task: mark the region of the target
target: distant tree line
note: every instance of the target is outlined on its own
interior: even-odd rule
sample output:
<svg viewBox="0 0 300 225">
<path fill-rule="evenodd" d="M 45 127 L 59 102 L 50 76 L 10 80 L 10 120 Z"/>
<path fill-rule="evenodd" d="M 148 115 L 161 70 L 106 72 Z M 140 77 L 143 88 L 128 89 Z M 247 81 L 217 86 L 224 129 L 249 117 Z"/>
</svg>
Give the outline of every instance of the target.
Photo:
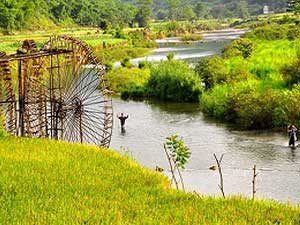
<svg viewBox="0 0 300 225">
<path fill-rule="evenodd" d="M 178 20 L 204 18 L 214 18 L 237 17 L 244 18 L 250 15 L 257 15 L 263 13 L 263 8 L 266 4 L 271 11 L 278 12 L 285 12 L 287 8 L 287 0 L 153 0 L 152 8 L 154 13 L 152 18 L 164 20 L 169 19 L 174 19 Z M 123 2 L 129 3 L 135 5 L 137 4 L 138 0 L 120 0 Z"/>
<path fill-rule="evenodd" d="M 263 6 L 268 5 L 271 10 L 276 12 L 285 11 L 287 7 L 288 0 L 194 0 L 0 0 L 0 27 L 3 30 L 42 28 L 56 24 L 75 24 L 87 26 L 93 26 L 119 28 L 127 26 L 134 27 L 132 26 L 146 27 L 151 19 L 168 20 L 192 20 L 202 18 L 217 18 L 234 17 L 247 18 L 248 16 L 261 13 Z"/>
<path fill-rule="evenodd" d="M 0 27 L 7 30 L 16 29 L 28 29 L 51 24 L 63 24 L 68 23 L 73 24 L 95 26 L 99 26 L 104 24 L 108 26 L 117 27 L 127 26 L 132 24 L 137 13 L 137 9 L 135 6 L 112 0 L 0 0 Z"/>
</svg>

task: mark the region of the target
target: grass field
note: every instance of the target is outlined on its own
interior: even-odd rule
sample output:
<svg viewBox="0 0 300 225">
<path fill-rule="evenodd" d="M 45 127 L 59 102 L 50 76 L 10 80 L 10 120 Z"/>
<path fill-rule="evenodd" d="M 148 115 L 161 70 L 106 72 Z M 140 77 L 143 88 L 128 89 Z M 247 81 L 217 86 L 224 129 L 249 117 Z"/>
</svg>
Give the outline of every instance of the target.
<svg viewBox="0 0 300 225">
<path fill-rule="evenodd" d="M 91 46 L 94 47 L 101 45 L 105 42 L 107 44 L 112 44 L 112 45 L 124 42 L 127 40 L 123 39 L 114 38 L 110 35 L 105 35 L 101 34 L 97 28 L 84 28 L 83 27 L 79 28 L 61 29 L 46 31 L 27 32 L 23 33 L 17 32 L 12 35 L 0 35 L 0 51 L 5 51 L 9 53 L 13 53 L 21 46 L 21 42 L 26 39 L 34 39 L 40 47 L 42 44 L 49 40 L 50 36 L 57 35 L 69 35 L 80 39 L 84 41 Z"/>
<path fill-rule="evenodd" d="M 257 201 L 247 200 L 240 197 L 232 197 L 227 199 L 217 198 L 199 197 L 193 194 L 179 192 L 171 188 L 168 179 L 159 173 L 142 167 L 127 157 L 107 149 L 100 149 L 96 147 L 39 139 L 27 139 L 1 135 L 0 142 L 0 224 L 165 224 L 291 224 L 300 224 L 300 208 L 269 201 Z"/>
</svg>

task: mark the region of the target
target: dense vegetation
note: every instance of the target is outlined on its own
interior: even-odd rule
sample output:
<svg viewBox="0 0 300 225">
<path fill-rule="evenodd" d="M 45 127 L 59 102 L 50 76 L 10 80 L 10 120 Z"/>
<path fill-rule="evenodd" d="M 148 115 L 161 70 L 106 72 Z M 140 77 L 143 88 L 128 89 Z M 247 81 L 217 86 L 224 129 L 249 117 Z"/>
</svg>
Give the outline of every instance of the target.
<svg viewBox="0 0 300 225">
<path fill-rule="evenodd" d="M 300 41 L 299 28 L 294 26 L 286 26 L 270 25 L 265 27 L 261 27 L 256 29 L 244 38 L 233 42 L 224 49 L 223 56 L 226 59 L 220 59 L 216 61 L 216 57 L 203 60 L 195 68 L 204 81 L 208 90 L 200 97 L 200 101 L 203 111 L 214 117 L 236 124 L 240 127 L 250 129 L 273 128 L 283 127 L 292 122 L 299 124 L 300 120 L 300 112 L 296 106 L 300 103 L 300 91 L 299 87 L 300 77 L 299 71 L 300 59 Z M 227 68 L 227 71 L 219 75 L 219 68 Z"/>
<path fill-rule="evenodd" d="M 277 12 L 285 12 L 287 5 L 287 0 L 237 0 L 196 0 L 154 0 L 152 5 L 154 17 L 157 19 L 177 19 L 204 18 L 214 18 L 235 17 L 239 17 L 244 18 L 250 15 L 254 15 L 261 14 L 265 5 L 269 6 L 270 11 Z M 122 0 L 122 2 L 130 3 L 134 5 L 138 4 L 139 0 Z"/>
<path fill-rule="evenodd" d="M 190 193 L 179 192 L 171 188 L 167 178 L 153 171 L 143 168 L 128 158 L 106 149 L 101 149 L 94 147 L 40 139 L 17 138 L 10 136 L 0 137 L 0 168 L 1 172 L 0 179 L 0 219 L 2 224 L 225 224 L 298 224 L 300 220 L 300 208 L 281 204 L 269 201 L 247 200 L 240 197 L 216 198 L 199 197 Z"/>
<path fill-rule="evenodd" d="M 155 64 L 141 62 L 139 65 L 140 68 L 130 68 L 130 65 L 124 68 L 114 69 L 107 74 L 107 82 L 112 91 L 119 93 L 121 93 L 121 97 L 125 99 L 130 98 L 151 97 L 155 97 L 161 100 L 184 102 L 197 102 L 202 89 L 200 85 L 201 81 L 194 71 L 190 69 L 187 63 L 178 60 L 174 60 L 170 57 L 168 61 Z"/>
<path fill-rule="evenodd" d="M 148 26 L 151 19 L 166 20 L 186 20 L 190 21 L 202 18 L 224 18 L 233 17 L 246 18 L 252 15 L 256 15 L 261 14 L 264 5 L 269 5 L 270 11 L 281 12 L 285 12 L 288 5 L 286 0 L 265 0 L 261 1 L 255 0 L 241 0 L 237 1 L 233 0 L 216 0 L 212 1 L 202 0 L 160 0 L 92 0 L 94 1 L 83 0 L 77 1 L 73 0 L 69 1 L 65 0 L 10 0 L 10 1 L 0 1 L 0 27 L 6 32 L 11 32 L 12 30 L 43 29 L 47 29 L 56 25 L 63 26 L 72 26 L 76 25 L 87 26 L 97 26 L 104 30 L 121 27 L 133 27 L 138 26 L 143 27 Z M 300 9 L 299 4 L 292 8 Z"/>
<path fill-rule="evenodd" d="M 129 24 L 133 19 L 135 15 L 135 7 L 113 0 L 97 0 L 93 1 L 81 0 L 80 1 L 52 0 L 45 1 L 41 0 L 15 0 L 11 1 L 0 1 L 0 27 L 1 27 L 7 30 L 16 29 L 44 29 L 54 25 L 54 24 L 69 25 L 75 24 L 84 25 L 107 26 L 123 26 Z"/>
</svg>

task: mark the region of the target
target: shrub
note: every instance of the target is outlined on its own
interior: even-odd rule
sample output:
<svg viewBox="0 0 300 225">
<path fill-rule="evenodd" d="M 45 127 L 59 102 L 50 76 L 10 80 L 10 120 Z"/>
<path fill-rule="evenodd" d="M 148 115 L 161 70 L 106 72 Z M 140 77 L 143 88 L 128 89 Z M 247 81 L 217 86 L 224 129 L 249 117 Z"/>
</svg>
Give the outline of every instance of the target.
<svg viewBox="0 0 300 225">
<path fill-rule="evenodd" d="M 212 57 L 207 57 L 200 60 L 197 64 L 195 68 L 195 70 L 199 76 L 205 84 L 206 89 L 212 88 L 215 85 L 223 82 L 227 80 L 229 72 L 224 60 L 220 57 L 218 56 L 214 56 Z"/>
<path fill-rule="evenodd" d="M 135 86 L 145 87 L 143 86 L 145 86 L 150 75 L 150 70 L 147 68 L 142 69 L 136 68 L 124 68 L 126 67 L 122 68 L 114 69 L 106 74 L 107 84 L 110 90 L 111 90 L 118 93 L 125 92 L 125 90 L 127 90 L 131 89 Z"/>
<path fill-rule="evenodd" d="M 285 90 L 278 94 L 277 97 L 278 104 L 277 108 L 273 110 L 275 115 L 274 120 L 274 124 L 278 127 L 286 127 L 287 124 L 294 123 L 299 124 L 300 122 L 300 107 L 295 107 L 300 104 L 300 91 L 299 86 L 295 86 L 292 90 Z"/>
<path fill-rule="evenodd" d="M 290 40 L 300 39 L 300 28 L 296 27 L 292 28 L 290 28 L 287 33 L 287 38 Z"/>
<path fill-rule="evenodd" d="M 172 61 L 174 59 L 175 55 L 173 52 L 169 52 L 171 53 L 168 53 L 167 57 L 168 61 Z"/>
<path fill-rule="evenodd" d="M 144 85 L 138 84 L 134 82 L 131 82 L 126 89 L 121 90 L 121 98 L 125 100 L 131 98 L 141 98 L 145 97 L 146 93 L 146 87 Z"/>
<path fill-rule="evenodd" d="M 261 93 L 256 90 L 258 89 L 243 89 L 243 91 L 238 93 L 234 90 L 229 93 L 228 101 L 227 104 L 231 106 L 228 108 L 227 115 L 227 119 L 235 122 L 240 128 L 247 129 L 263 129 L 275 127 L 274 126 L 273 122 L 275 118 L 274 111 L 278 105 L 277 96 L 274 90 L 268 89 Z"/>
<path fill-rule="evenodd" d="M 299 83 L 300 81 L 300 59 L 298 59 L 290 65 L 286 65 L 281 69 L 281 73 L 282 73 L 286 83 L 287 87 L 291 87 L 290 88 L 295 84 Z"/>
<path fill-rule="evenodd" d="M 121 62 L 121 66 L 124 67 L 131 68 L 132 66 L 131 62 L 129 57 L 125 57 Z"/>
<path fill-rule="evenodd" d="M 185 36 L 184 34 L 181 38 L 181 40 L 185 42 L 194 41 L 201 41 L 203 38 L 203 36 L 198 34 L 186 34 Z"/>
<path fill-rule="evenodd" d="M 300 109 L 296 113 L 292 114 L 293 111 L 290 103 L 295 104 L 300 101 L 299 94 L 296 98 L 296 91 L 293 92 L 294 99 L 290 102 L 289 101 L 291 97 L 283 96 L 280 90 L 274 90 L 267 87 L 262 88 L 262 82 L 251 78 L 250 80 L 229 84 L 216 85 L 213 89 L 206 93 L 203 93 L 200 100 L 200 105 L 203 111 L 204 112 L 209 114 L 218 119 L 236 124 L 241 129 L 263 129 L 283 126 L 288 123 L 289 118 L 295 121 L 300 118 L 300 114 L 297 114 Z M 290 92 L 289 95 L 293 95 Z"/>
<path fill-rule="evenodd" d="M 151 66 L 151 62 L 145 61 L 139 61 L 138 66 L 139 69 L 150 68 Z"/>
<path fill-rule="evenodd" d="M 259 39 L 272 40 L 277 40 L 286 38 L 288 29 L 284 26 L 276 25 L 269 25 L 267 26 L 260 27 L 255 29 L 252 34 L 256 36 L 255 37 Z"/>
<path fill-rule="evenodd" d="M 157 44 L 155 41 L 155 35 L 148 29 L 139 29 L 141 30 L 136 30 L 128 32 L 126 36 L 126 39 L 130 41 L 136 47 L 143 47 L 152 48 L 157 46 Z"/>
<path fill-rule="evenodd" d="M 237 56 L 241 55 L 242 57 L 246 59 L 246 58 L 250 57 L 254 49 L 253 43 L 250 39 L 246 38 L 241 38 L 232 42 L 223 49 L 222 53 L 225 58 L 234 57 L 232 56 Z"/>
<path fill-rule="evenodd" d="M 227 108 L 228 108 L 226 98 L 227 100 L 227 96 L 231 89 L 231 85 L 225 84 L 221 85 L 216 85 L 213 89 L 208 92 L 204 92 L 200 97 L 200 106 L 203 112 L 217 119 L 223 120 L 224 122 L 226 116 L 226 112 Z"/>
<path fill-rule="evenodd" d="M 227 61 L 226 62 L 227 66 L 229 70 L 229 77 L 227 82 L 238 82 L 243 80 L 247 80 L 248 78 L 252 78 L 253 76 L 250 72 L 248 68 L 249 61 L 244 60 L 242 57 L 234 57 Z"/>
<path fill-rule="evenodd" d="M 115 38 L 124 39 L 125 39 L 125 35 L 122 28 L 117 28 L 114 36 Z"/>
<path fill-rule="evenodd" d="M 162 62 L 152 67 L 150 77 L 147 86 L 149 95 L 157 97 L 163 100 L 167 100 L 189 102 L 197 102 L 199 94 L 201 93 L 200 80 L 193 70 L 189 68 L 187 63 L 175 60 Z"/>
</svg>

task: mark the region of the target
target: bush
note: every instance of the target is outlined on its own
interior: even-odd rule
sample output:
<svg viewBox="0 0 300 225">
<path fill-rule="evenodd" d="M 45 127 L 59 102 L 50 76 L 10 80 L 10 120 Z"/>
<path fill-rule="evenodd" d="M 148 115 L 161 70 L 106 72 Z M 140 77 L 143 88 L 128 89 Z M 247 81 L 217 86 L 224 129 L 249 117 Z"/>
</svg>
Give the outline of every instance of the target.
<svg viewBox="0 0 300 225">
<path fill-rule="evenodd" d="M 199 94 L 201 93 L 200 80 L 199 78 L 193 70 L 189 68 L 188 64 L 184 62 L 179 61 L 175 60 L 168 61 L 162 62 L 152 67 L 150 77 L 147 86 L 149 95 L 157 97 L 163 100 L 179 101 L 184 102 L 197 102 L 199 98 Z"/>
<path fill-rule="evenodd" d="M 207 89 L 211 88 L 215 85 L 226 81 L 228 78 L 229 71 L 225 63 L 225 60 L 218 56 L 214 56 L 212 57 L 207 57 L 200 60 L 197 65 L 196 64 L 195 70 L 204 83 L 206 88 Z"/>
<path fill-rule="evenodd" d="M 240 55 L 245 59 L 251 56 L 252 53 L 254 49 L 253 43 L 250 39 L 246 38 L 241 38 L 239 39 L 234 41 L 223 49 L 223 54 L 226 58 L 229 57 Z"/>
<path fill-rule="evenodd" d="M 267 86 L 263 86 L 264 82 L 252 79 L 249 80 L 230 84 L 217 85 L 211 90 L 209 92 L 203 93 L 200 99 L 200 105 L 203 111 L 203 112 L 223 121 L 227 121 L 237 125 L 241 129 L 266 129 L 278 127 L 284 127 L 290 123 L 300 123 L 300 107 L 294 107 L 300 104 L 300 90 L 297 86 L 290 90 L 278 90 L 272 89 Z"/>
<path fill-rule="evenodd" d="M 274 111 L 278 105 L 277 96 L 274 90 L 268 89 L 262 93 L 257 91 L 257 89 L 243 89 L 243 92 L 237 92 L 233 90 L 229 93 L 227 105 L 229 106 L 226 113 L 227 119 L 232 121 L 240 127 L 238 128 L 247 129 L 260 129 L 273 128 L 274 126 L 273 122 L 275 118 Z"/>
<path fill-rule="evenodd" d="M 287 87 L 291 88 L 294 84 L 298 84 L 300 81 L 300 59 L 297 59 L 295 62 L 290 65 L 286 65 L 281 69 L 281 73 L 282 73 L 286 83 Z"/>
<path fill-rule="evenodd" d="M 148 61 L 139 61 L 138 66 L 139 70 L 140 69 L 150 68 L 152 63 Z"/>
<path fill-rule="evenodd" d="M 187 35 L 183 35 L 181 38 L 182 41 L 186 42 L 195 41 L 199 41 L 203 40 L 203 36 L 198 34 L 185 34 Z"/>
<path fill-rule="evenodd" d="M 136 30 L 128 32 L 126 36 L 126 39 L 130 41 L 135 47 L 140 47 L 153 48 L 157 46 L 157 44 L 155 41 L 155 35 L 148 29 L 139 29 L 141 30 Z"/>
<path fill-rule="evenodd" d="M 133 82 L 129 84 L 129 86 L 125 89 L 121 90 L 121 98 L 125 100 L 130 98 L 134 99 L 137 98 L 141 98 L 145 97 L 147 90 L 146 92 L 146 87 L 142 85 L 141 85 Z"/>
<path fill-rule="evenodd" d="M 288 29 L 284 26 L 276 25 L 267 25 L 269 26 L 265 26 L 257 28 L 249 35 L 254 35 L 255 37 L 259 39 L 272 40 L 277 40 L 286 38 Z"/>
<path fill-rule="evenodd" d="M 290 40 L 300 39 L 300 28 L 296 27 L 292 28 L 290 28 L 287 33 L 287 38 Z"/>
<path fill-rule="evenodd" d="M 114 69 L 106 74 L 107 84 L 108 88 L 112 91 L 119 93 L 123 93 L 127 90 L 132 90 L 134 86 L 139 87 L 145 87 L 146 84 L 150 75 L 150 71 L 149 68 L 140 69 L 138 68 L 124 68 L 126 67 L 122 68 Z"/>
<path fill-rule="evenodd" d="M 129 57 L 125 57 L 121 62 L 121 66 L 124 67 L 131 68 L 132 66 L 131 62 Z"/>
</svg>

